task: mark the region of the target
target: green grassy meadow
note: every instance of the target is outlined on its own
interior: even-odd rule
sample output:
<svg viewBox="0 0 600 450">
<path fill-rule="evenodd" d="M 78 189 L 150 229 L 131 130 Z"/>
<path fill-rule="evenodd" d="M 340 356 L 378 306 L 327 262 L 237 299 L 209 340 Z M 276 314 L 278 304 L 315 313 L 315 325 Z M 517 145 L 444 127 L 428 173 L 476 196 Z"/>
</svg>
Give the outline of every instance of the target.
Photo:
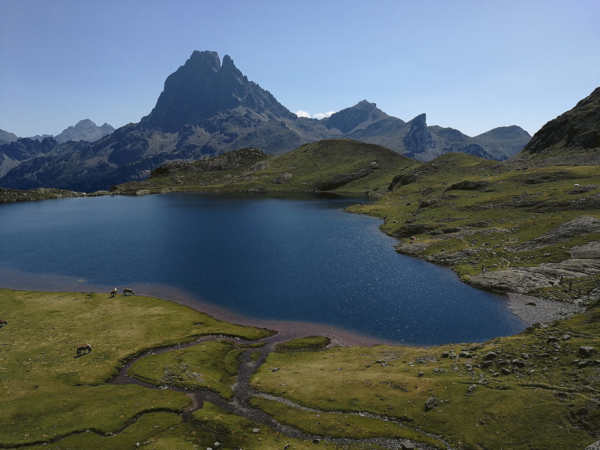
<svg viewBox="0 0 600 450">
<path fill-rule="evenodd" d="M 9 324 L 0 329 L 0 448 L 20 447 L 54 440 L 89 430 L 102 434 L 118 432 L 138 422 L 139 416 L 161 411 L 178 415 L 191 401 L 183 394 L 167 390 L 152 390 L 133 385 L 114 385 L 110 383 L 125 362 L 149 349 L 193 341 L 204 335 L 221 334 L 255 340 L 270 336 L 272 331 L 230 324 L 177 304 L 154 298 L 135 296 L 110 298 L 108 294 L 30 292 L 1 289 L 0 294 L 1 315 Z M 77 357 L 76 348 L 84 342 L 92 345 L 92 353 Z M 96 435 L 90 432 L 69 439 L 86 441 Z M 230 361 L 224 369 L 234 370 L 235 361 Z M 90 444 L 78 448 L 96 448 Z"/>
</svg>

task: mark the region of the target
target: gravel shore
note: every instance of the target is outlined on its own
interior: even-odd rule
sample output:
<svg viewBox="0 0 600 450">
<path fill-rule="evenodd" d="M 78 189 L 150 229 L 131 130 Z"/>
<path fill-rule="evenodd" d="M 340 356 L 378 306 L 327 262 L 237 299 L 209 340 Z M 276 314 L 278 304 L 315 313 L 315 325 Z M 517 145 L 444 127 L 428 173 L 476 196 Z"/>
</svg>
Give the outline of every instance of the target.
<svg viewBox="0 0 600 450">
<path fill-rule="evenodd" d="M 521 294 L 511 293 L 507 295 L 509 299 L 509 307 L 513 313 L 521 318 L 525 321 L 531 324 L 537 323 L 544 324 L 548 324 L 556 320 L 569 318 L 578 313 L 585 311 L 584 307 L 566 303 L 532 297 Z"/>
</svg>

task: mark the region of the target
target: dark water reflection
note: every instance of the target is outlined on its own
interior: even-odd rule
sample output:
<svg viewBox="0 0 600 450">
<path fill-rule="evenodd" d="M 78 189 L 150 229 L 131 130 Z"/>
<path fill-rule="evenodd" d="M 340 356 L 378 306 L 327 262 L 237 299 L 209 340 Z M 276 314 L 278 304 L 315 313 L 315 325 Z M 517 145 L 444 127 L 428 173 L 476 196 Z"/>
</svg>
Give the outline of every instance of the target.
<svg viewBox="0 0 600 450">
<path fill-rule="evenodd" d="M 175 291 L 238 315 L 256 319 L 321 323 L 391 341 L 427 345 L 450 342 L 481 341 L 522 331 L 527 324 L 509 312 L 505 298 L 462 285 L 451 270 L 397 254 L 392 250 L 394 241 L 378 230 L 379 220 L 341 212 L 343 208 L 360 200 L 354 199 L 299 196 L 284 198 L 239 196 L 225 197 L 194 194 L 170 194 L 140 197 L 108 197 L 58 200 L 4 205 L 0 206 L 0 284 L 5 287 L 61 290 L 77 279 L 81 290 L 105 289 L 109 286 L 160 286 L 163 292 Z"/>
</svg>

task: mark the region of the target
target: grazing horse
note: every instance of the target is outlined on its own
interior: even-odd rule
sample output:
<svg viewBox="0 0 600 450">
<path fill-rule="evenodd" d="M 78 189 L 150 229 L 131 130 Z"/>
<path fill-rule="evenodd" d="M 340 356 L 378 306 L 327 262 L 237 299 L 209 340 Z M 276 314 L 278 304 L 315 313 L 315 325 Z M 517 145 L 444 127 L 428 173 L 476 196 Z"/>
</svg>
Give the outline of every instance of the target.
<svg viewBox="0 0 600 450">
<path fill-rule="evenodd" d="M 79 356 L 82 354 L 90 353 L 92 350 L 92 348 L 90 344 L 83 344 L 77 347 L 77 355 Z"/>
<path fill-rule="evenodd" d="M 6 319 L 0 319 L 0 328 L 1 328 L 7 325 L 8 323 Z"/>
<path fill-rule="evenodd" d="M 135 295 L 135 294 L 133 290 L 134 289 L 126 288 L 123 290 L 123 294 L 124 296 Z"/>
<path fill-rule="evenodd" d="M 117 288 L 113 289 L 110 293 L 110 296 L 111 298 L 116 296 L 118 291 L 117 292 Z"/>
</svg>

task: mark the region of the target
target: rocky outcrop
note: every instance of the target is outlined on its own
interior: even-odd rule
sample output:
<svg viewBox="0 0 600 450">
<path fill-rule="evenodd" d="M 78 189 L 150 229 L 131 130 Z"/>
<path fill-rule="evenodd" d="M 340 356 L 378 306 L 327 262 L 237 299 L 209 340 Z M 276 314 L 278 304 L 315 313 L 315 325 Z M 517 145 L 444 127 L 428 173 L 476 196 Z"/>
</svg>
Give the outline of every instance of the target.
<svg viewBox="0 0 600 450">
<path fill-rule="evenodd" d="M 533 250 L 542 248 L 557 244 L 579 236 L 584 236 L 593 233 L 600 232 L 600 219 L 590 216 L 583 216 L 564 223 L 553 229 L 544 235 L 508 249 L 506 249 L 512 252 L 520 252 Z"/>
<path fill-rule="evenodd" d="M 573 259 L 600 259 L 600 241 L 595 241 L 583 245 L 574 247 L 569 250 L 569 251 Z"/>
<path fill-rule="evenodd" d="M 394 237 L 401 238 L 405 238 L 410 237 L 417 234 L 423 234 L 434 230 L 439 227 L 433 224 L 426 223 L 422 224 L 407 224 L 403 225 L 400 229 L 393 234 Z"/>
<path fill-rule="evenodd" d="M 244 148 L 204 160 L 197 161 L 193 163 L 181 161 L 173 161 L 165 164 L 152 171 L 150 178 L 162 176 L 168 176 L 180 173 L 195 173 L 214 172 L 239 168 L 248 166 L 253 163 L 247 173 L 251 173 L 265 168 L 269 166 L 268 161 L 260 161 L 254 162 L 258 159 L 262 159 L 268 156 L 259 149 L 253 148 Z"/>
<path fill-rule="evenodd" d="M 294 176 L 290 173 L 286 172 L 285 173 L 279 174 L 275 176 L 272 180 L 274 184 L 284 184 Z"/>
<path fill-rule="evenodd" d="M 471 181 L 465 180 L 460 182 L 452 184 L 450 187 L 446 188 L 444 192 L 452 190 L 482 190 L 488 187 L 491 183 L 484 181 Z"/>
<path fill-rule="evenodd" d="M 313 187 L 318 190 L 323 191 L 327 191 L 339 188 L 351 182 L 367 176 L 371 173 L 373 169 L 369 168 L 370 169 L 362 169 L 358 171 L 351 173 L 341 174 L 327 180 L 319 181 L 313 183 Z"/>
<path fill-rule="evenodd" d="M 559 284 L 562 279 L 583 277 L 600 273 L 600 261 L 596 259 L 572 259 L 557 263 L 549 263 L 531 267 L 523 267 L 511 269 L 484 272 L 476 276 L 469 279 L 468 283 L 476 287 L 488 290 L 503 292 L 512 292 L 524 294 L 537 289 L 553 286 Z"/>
<path fill-rule="evenodd" d="M 425 152 L 429 148 L 435 148 L 436 146 L 431 133 L 427 128 L 426 118 L 426 114 L 421 114 L 406 124 L 410 127 L 403 139 L 404 145 L 407 151 L 407 156 L 411 157 L 417 154 Z"/>
</svg>

